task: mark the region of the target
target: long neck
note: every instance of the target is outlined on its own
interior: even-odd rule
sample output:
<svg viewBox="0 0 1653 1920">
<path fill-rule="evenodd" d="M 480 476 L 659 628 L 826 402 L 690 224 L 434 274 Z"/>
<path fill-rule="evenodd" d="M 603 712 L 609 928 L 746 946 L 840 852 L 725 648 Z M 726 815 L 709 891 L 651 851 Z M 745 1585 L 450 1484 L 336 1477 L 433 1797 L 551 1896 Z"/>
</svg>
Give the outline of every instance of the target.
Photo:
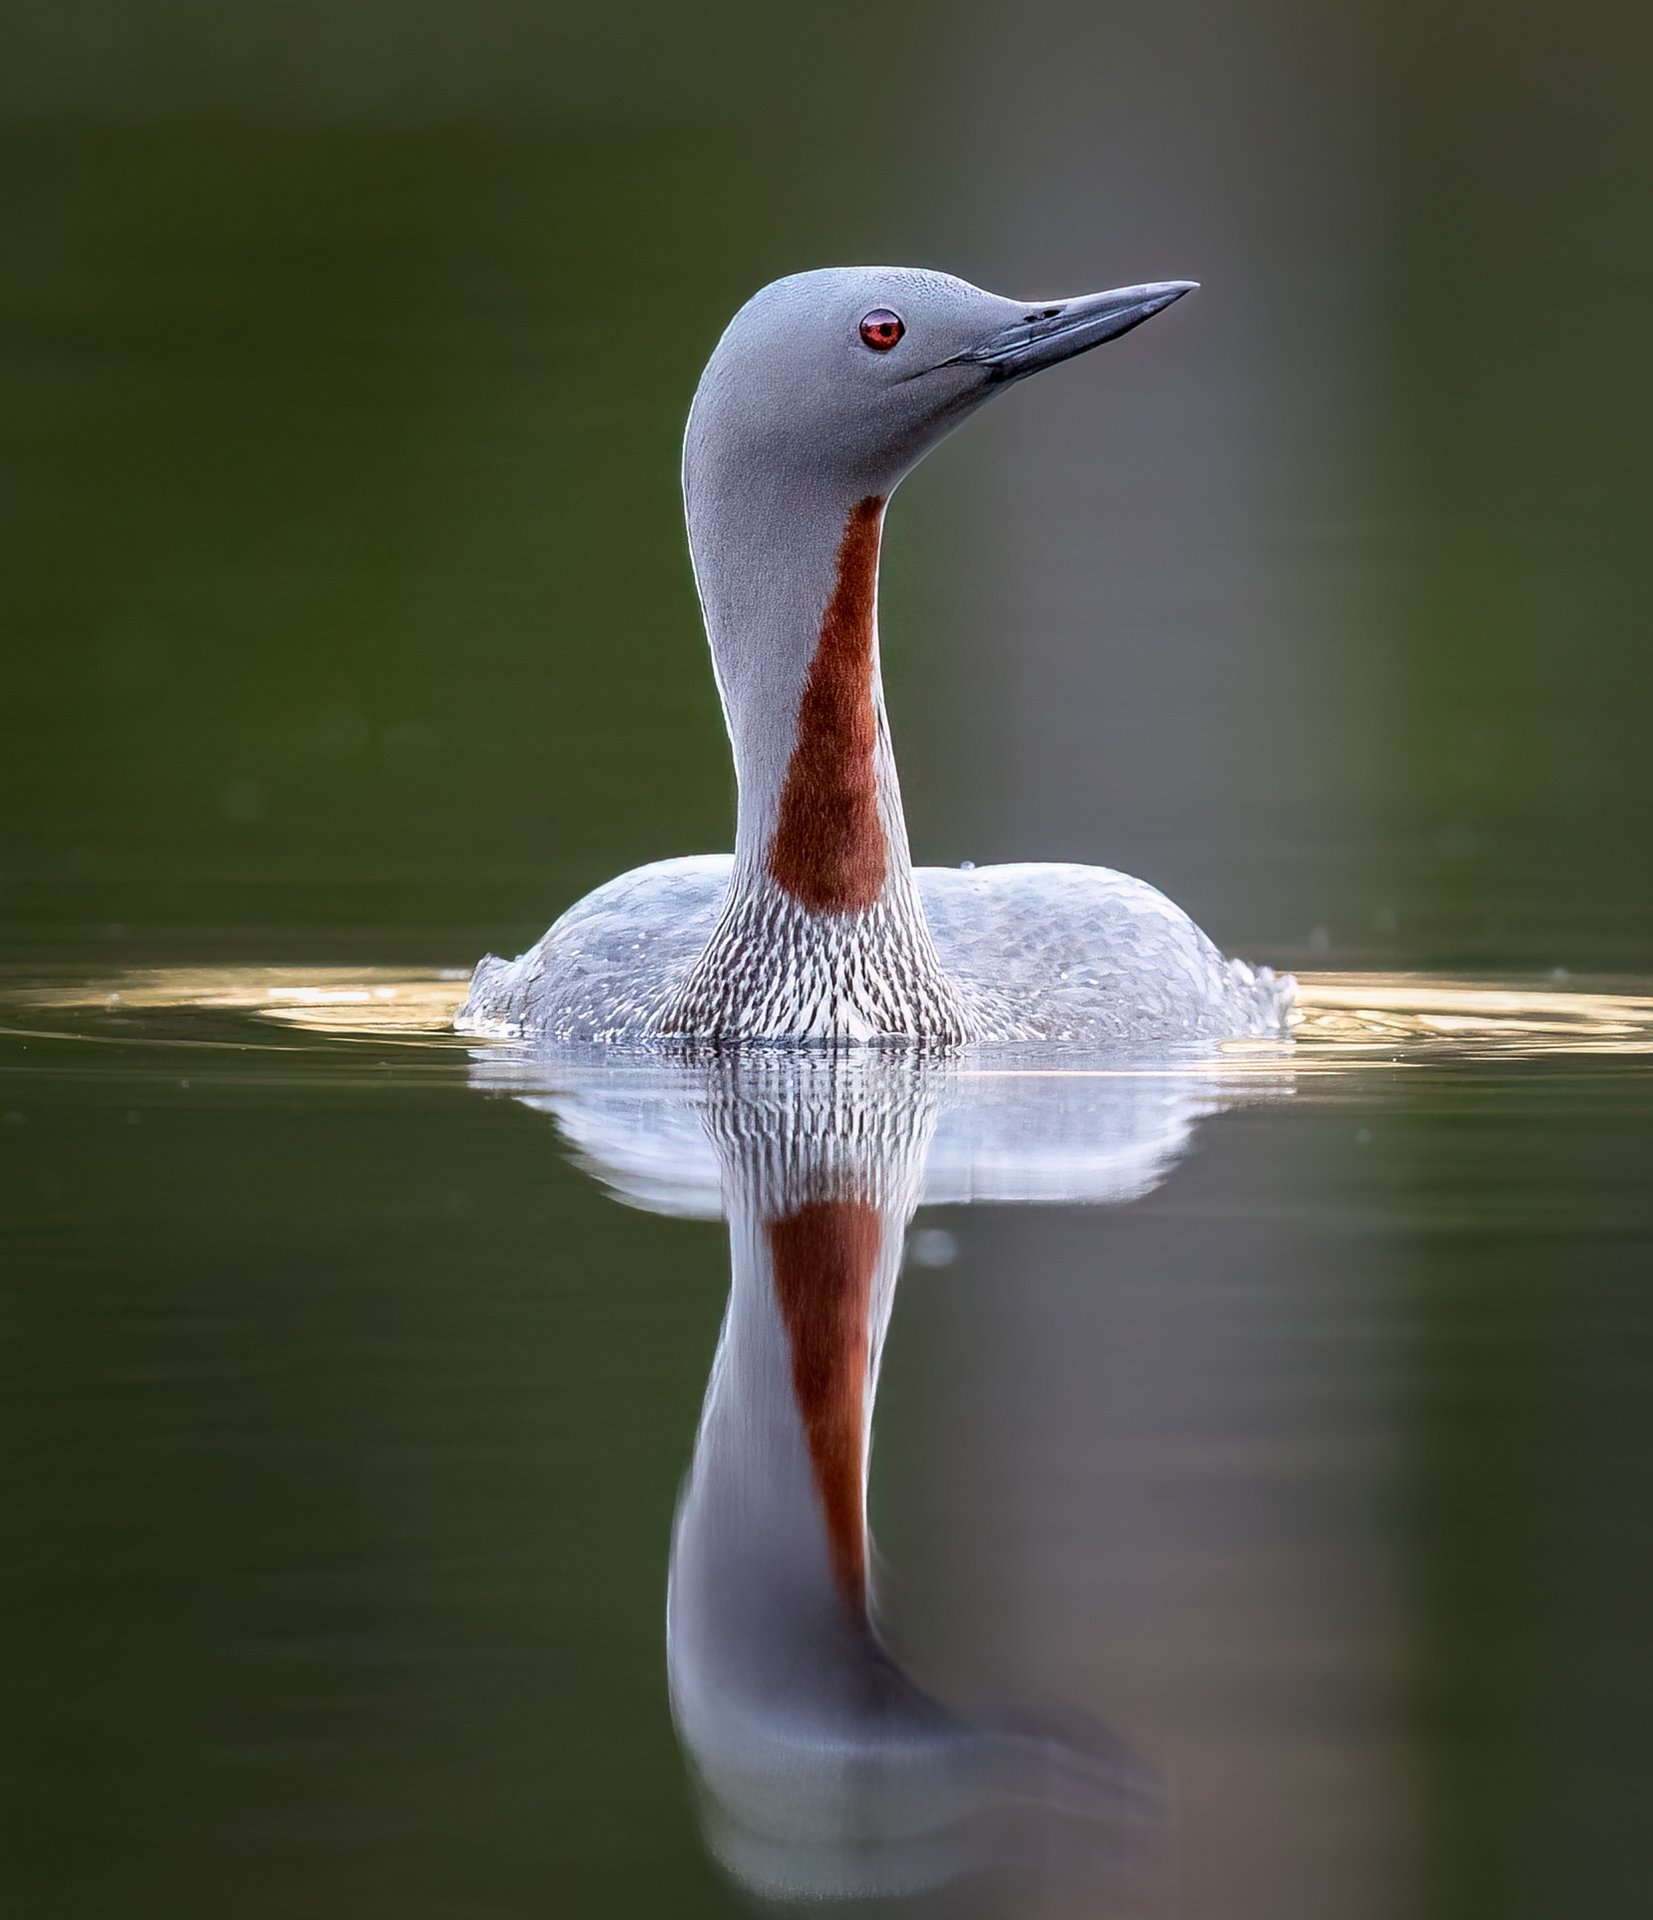
<svg viewBox="0 0 1653 1920">
<path fill-rule="evenodd" d="M 877 619 L 877 583 L 884 501 L 876 496 L 841 499 L 828 487 L 799 500 L 792 488 L 762 497 L 746 487 L 731 501 L 726 475 L 687 485 L 691 548 L 739 784 L 736 855 L 740 878 L 751 886 L 767 875 L 811 912 L 864 912 L 906 880 L 910 857 L 881 684 Z"/>
<path fill-rule="evenodd" d="M 731 1216 L 732 1295 L 673 1546 L 674 1662 L 683 1685 L 836 1698 L 869 1661 L 865 1480 L 877 1357 L 893 1296 L 905 1221 L 858 1192 L 843 1192 L 767 1212 L 744 1205 Z"/>
<path fill-rule="evenodd" d="M 707 1124 L 722 1163 L 732 1262 L 730 1303 L 673 1535 L 669 1663 L 678 1721 L 707 1771 L 726 1777 L 746 1772 L 758 1749 L 847 1735 L 876 1705 L 906 1697 L 871 1628 L 866 1493 L 874 1394 L 907 1223 L 915 1206 L 938 1101 L 925 1079 L 898 1076 L 883 1099 L 869 1098 L 850 1072 L 770 1080 L 737 1059 L 728 1084 L 708 1099 Z M 876 1727 L 856 1736 L 877 1742 Z"/>
<path fill-rule="evenodd" d="M 959 1095 L 950 1065 L 899 1050 L 718 1049 L 696 1071 L 703 1122 L 719 1163 L 731 1254 L 730 1297 L 673 1529 L 667 1603 L 667 1668 L 674 1722 L 697 1779 L 699 1808 L 713 1851 L 750 1888 L 787 1897 L 884 1894 L 948 1879 L 1014 1845 L 1028 1846 L 1029 1890 L 1015 1910 L 1052 1911 L 1042 1876 L 1070 1890 L 1076 1864 L 1097 1872 L 1107 1911 L 1160 1912 L 1134 1898 L 1112 1899 L 1108 1860 L 1140 1872 L 1153 1785 L 1117 1742 L 1076 1750 L 1023 1714 L 961 1719 L 919 1686 L 882 1637 L 866 1498 L 874 1403 L 908 1224 L 919 1200 L 938 1123 Z M 1007 1824 L 1033 1817 L 1021 1843 Z"/>
<path fill-rule="evenodd" d="M 736 769 L 738 809 L 734 868 L 728 900 L 710 945 L 663 1018 L 666 1031 L 841 1038 L 889 1034 L 955 1039 L 968 1036 L 969 1021 L 935 953 L 914 880 L 881 683 L 876 602 L 884 500 L 813 478 L 765 488 L 740 462 L 698 451 L 692 430 L 684 467 L 690 545 Z"/>
</svg>

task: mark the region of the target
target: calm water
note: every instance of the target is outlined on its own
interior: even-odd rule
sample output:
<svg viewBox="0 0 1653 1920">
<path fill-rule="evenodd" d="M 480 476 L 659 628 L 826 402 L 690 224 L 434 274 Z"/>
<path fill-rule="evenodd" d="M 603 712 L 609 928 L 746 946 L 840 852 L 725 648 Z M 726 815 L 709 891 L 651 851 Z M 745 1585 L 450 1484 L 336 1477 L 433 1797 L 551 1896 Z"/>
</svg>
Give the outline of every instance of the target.
<svg viewBox="0 0 1653 1920">
<path fill-rule="evenodd" d="M 1645 1006 L 1653 946 L 1653 178 L 1647 6 L 1043 0 L 883 9 L 437 0 L 80 0 L 7 10 L 0 85 L 0 1396 L 6 1477 L 3 1913 L 425 1920 L 742 1912 L 781 1886 L 958 1915 L 1174 1908 L 1203 1920 L 1640 1920 L 1652 1881 L 1653 1099 Z M 730 845 L 730 772 L 682 538 L 676 464 L 693 381 L 731 311 L 777 273 L 869 259 L 930 263 L 1024 296 L 1186 275 L 1202 290 L 1143 331 L 998 403 L 927 462 L 892 503 L 881 581 L 882 652 L 916 858 L 1098 860 L 1159 884 L 1231 952 L 1314 975 L 1316 1013 L 1293 1053 L 1126 1076 L 797 1087 L 584 1080 L 444 1035 L 456 967 L 528 945 L 568 901 L 629 865 Z M 838 1471 L 856 1427 L 851 1364 L 886 1312 L 867 1545 Z M 741 1365 L 700 1427 L 732 1285 Z M 871 1567 L 878 1642 L 842 1594 L 855 1564 Z"/>
<path fill-rule="evenodd" d="M 3 1101 L 8 1554 L 10 1884 L 18 1911 L 392 1915 L 736 1911 L 789 1890 L 951 1913 L 1632 1914 L 1647 1883 L 1653 1446 L 1653 1001 L 1534 982 L 1500 996 L 1407 977 L 1315 979 L 1297 1046 L 1108 1072 L 598 1068 L 453 1040 L 451 978 L 239 968 L 6 982 Z M 871 1408 L 830 1411 L 892 1304 L 873 1429 L 873 1625 L 856 1626 L 837 1577 L 866 1543 L 786 1420 L 813 1352 L 816 1437 L 829 1451 Z M 721 1396 L 695 1438 L 732 1282 Z M 854 1217 L 880 1247 L 855 1295 Z"/>
</svg>

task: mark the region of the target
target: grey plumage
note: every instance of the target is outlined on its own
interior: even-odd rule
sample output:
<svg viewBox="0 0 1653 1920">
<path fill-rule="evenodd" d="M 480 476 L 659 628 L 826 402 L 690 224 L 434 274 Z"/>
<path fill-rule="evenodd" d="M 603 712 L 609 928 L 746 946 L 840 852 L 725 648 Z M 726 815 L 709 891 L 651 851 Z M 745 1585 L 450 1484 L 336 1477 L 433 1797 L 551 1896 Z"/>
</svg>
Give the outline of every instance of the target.
<svg viewBox="0 0 1653 1920">
<path fill-rule="evenodd" d="M 1081 1715 L 958 1711 L 920 1686 L 885 1645 L 864 1503 L 880 1365 L 912 1213 L 924 1201 L 1123 1202 L 1154 1189 L 1188 1149 L 1198 1120 L 1239 1098 L 1274 1097 L 1289 1085 L 1225 1079 L 1220 1062 L 1167 1063 L 1135 1073 L 972 1073 L 953 1051 L 931 1056 L 912 1049 L 727 1049 L 689 1059 L 597 1047 L 553 1053 L 479 1048 L 472 1080 L 551 1113 L 587 1168 L 624 1198 L 665 1214 L 728 1218 L 731 1291 L 673 1529 L 667 1607 L 667 1667 L 672 1708 L 712 1847 L 737 1879 L 767 1896 L 838 1898 L 908 1890 L 1007 1865 L 1032 1884 L 1065 1877 L 1135 1913 L 1154 1906 L 1168 1810 L 1156 1775 L 1119 1737 Z M 831 1509 L 821 1482 L 804 1382 L 826 1376 L 863 1437 L 852 1513 Z M 829 1231 L 801 1273 L 787 1274 L 776 1225 L 846 1209 L 864 1228 L 865 1295 L 842 1294 Z M 833 1543 L 845 1521 L 861 1545 L 862 1580 L 846 1593 Z M 798 1296 L 791 1279 L 820 1316 L 807 1364 L 799 1365 Z"/>
<path fill-rule="evenodd" d="M 659 1035 L 668 998 L 693 978 L 721 917 L 734 910 L 747 917 L 718 974 L 728 1025 L 703 1029 L 727 1037 L 868 1038 L 880 1008 L 897 1005 L 908 975 L 881 960 L 901 953 L 900 935 L 874 921 L 870 930 L 807 917 L 771 889 L 732 890 L 729 856 L 695 856 L 633 870 L 583 898 L 532 951 L 512 963 L 490 957 L 478 966 L 462 1018 L 469 1031 L 534 1034 L 559 1042 L 640 1042 Z M 1043 863 L 960 870 L 920 868 L 912 876 L 933 953 L 968 1026 L 961 1038 L 989 1044 L 1035 1040 L 1078 1045 L 1279 1036 L 1294 983 L 1222 955 L 1188 917 L 1147 884 L 1096 866 Z"/>
<path fill-rule="evenodd" d="M 859 822 L 863 868 L 875 853 L 876 893 L 833 909 L 807 904 L 774 862 L 777 835 L 802 747 L 800 714 L 843 589 L 846 527 L 884 501 L 927 449 L 1008 382 L 1127 330 L 1188 290 L 1180 281 L 1051 303 L 1014 303 L 937 272 L 855 267 L 794 276 L 762 290 L 734 319 L 704 370 L 685 435 L 683 480 L 691 554 L 735 763 L 739 800 L 734 856 L 665 861 L 624 874 L 570 908 L 537 946 L 514 961 L 485 957 L 457 1022 L 462 1030 L 625 1044 L 668 1039 L 961 1042 L 1210 1040 L 1283 1031 L 1293 983 L 1223 957 L 1188 917 L 1151 887 L 1103 869 L 1068 865 L 1009 866 L 969 872 L 912 868 L 881 686 L 874 601 L 876 522 L 864 606 L 865 732 L 843 720 L 873 791 Z M 858 330 L 870 311 L 900 316 L 899 343 L 871 351 Z M 835 717 L 853 703 L 841 686 L 826 703 Z"/>
</svg>

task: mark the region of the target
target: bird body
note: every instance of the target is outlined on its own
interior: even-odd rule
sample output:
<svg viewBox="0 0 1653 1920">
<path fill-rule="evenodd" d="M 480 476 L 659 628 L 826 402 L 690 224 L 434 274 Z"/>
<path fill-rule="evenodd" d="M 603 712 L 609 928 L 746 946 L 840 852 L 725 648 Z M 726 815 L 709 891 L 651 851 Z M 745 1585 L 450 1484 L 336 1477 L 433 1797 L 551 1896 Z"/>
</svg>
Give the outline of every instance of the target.
<svg viewBox="0 0 1653 1920">
<path fill-rule="evenodd" d="M 944 275 L 909 269 L 852 268 L 797 275 L 764 289 L 734 318 L 700 380 L 685 438 L 683 482 L 691 553 L 740 793 L 734 856 L 665 861 L 621 876 L 574 905 L 535 948 L 511 963 L 489 955 L 478 967 L 459 1027 L 566 1041 L 978 1042 L 1208 1040 L 1282 1031 L 1292 982 L 1223 958 L 1188 917 L 1151 887 L 1104 869 L 1062 864 L 915 870 L 911 862 L 880 676 L 876 587 L 886 501 L 903 476 L 953 426 L 1006 384 L 1126 331 L 1179 298 L 1192 283 L 1162 283 L 1041 305 L 1010 302 Z"/>
<path fill-rule="evenodd" d="M 559 1042 L 644 1042 L 662 1033 L 666 1006 L 693 977 L 733 907 L 738 929 L 719 942 L 717 968 L 701 970 L 728 984 L 718 1032 L 734 1039 L 870 1040 L 899 1031 L 927 976 L 890 966 L 901 934 L 804 916 L 779 888 L 735 892 L 733 858 L 719 854 L 661 861 L 623 874 L 579 900 L 535 947 L 514 962 L 488 957 L 476 970 L 464 1019 L 473 1031 L 540 1033 Z M 1030 1040 L 1086 1045 L 1278 1035 L 1291 982 L 1222 955 L 1189 917 L 1150 885 L 1109 869 L 1073 863 L 1022 863 L 966 869 L 918 868 L 910 876 L 934 958 L 963 1038 L 988 1043 Z M 788 956 L 784 968 L 767 964 L 776 952 Z"/>
</svg>

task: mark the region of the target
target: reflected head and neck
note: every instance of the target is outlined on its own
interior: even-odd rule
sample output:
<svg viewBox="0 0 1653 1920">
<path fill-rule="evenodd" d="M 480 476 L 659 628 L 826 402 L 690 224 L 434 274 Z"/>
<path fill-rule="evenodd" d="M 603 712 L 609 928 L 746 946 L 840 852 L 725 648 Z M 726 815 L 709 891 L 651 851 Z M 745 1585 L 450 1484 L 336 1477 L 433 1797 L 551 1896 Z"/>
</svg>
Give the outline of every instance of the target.
<svg viewBox="0 0 1653 1920">
<path fill-rule="evenodd" d="M 969 1039 L 971 1012 L 936 958 L 914 884 L 879 672 L 876 590 L 884 507 L 897 484 L 952 428 L 1005 386 L 1127 332 L 1189 291 L 1194 282 L 1161 283 L 1030 304 L 1002 298 L 946 275 L 914 269 L 844 268 L 795 275 L 761 290 L 731 321 L 699 383 L 686 432 L 683 480 L 691 554 L 734 757 L 739 793 L 734 873 L 719 928 L 665 1015 L 665 1030 L 759 1037 Z"/>
</svg>

